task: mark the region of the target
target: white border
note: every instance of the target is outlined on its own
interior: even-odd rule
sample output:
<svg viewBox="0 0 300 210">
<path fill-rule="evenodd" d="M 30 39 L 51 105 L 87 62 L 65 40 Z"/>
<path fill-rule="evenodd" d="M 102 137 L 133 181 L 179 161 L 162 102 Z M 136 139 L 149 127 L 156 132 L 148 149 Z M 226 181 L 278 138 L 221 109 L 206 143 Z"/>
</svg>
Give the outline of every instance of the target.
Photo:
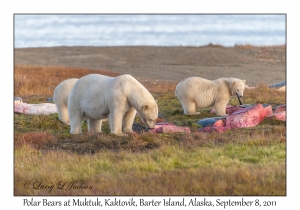
<svg viewBox="0 0 300 210">
<path fill-rule="evenodd" d="M 79 4 L 74 1 L 61 1 L 54 0 L 50 2 L 36 1 L 28 0 L 30 1 L 13 1 L 7 2 L 1 6 L 1 26 L 3 26 L 1 33 L 1 69 L 1 93 L 5 102 L 0 106 L 5 116 L 1 121 L 1 130 L 4 131 L 4 137 L 1 137 L 3 154 L 1 159 L 2 175 L 1 195 L 2 199 L 1 205 L 8 209 L 23 208 L 22 203 L 24 198 L 28 199 L 32 197 L 23 197 L 13 196 L 13 116 L 8 110 L 13 111 L 13 44 L 13 13 L 124 13 L 198 13 L 287 13 L 287 101 L 289 101 L 287 114 L 287 158 L 288 162 L 287 167 L 287 196 L 279 197 L 260 197 L 261 200 L 277 200 L 277 206 L 271 209 L 282 209 L 288 207 L 298 207 L 299 173 L 299 146 L 299 140 L 295 131 L 300 124 L 295 122 L 299 111 L 295 108 L 299 107 L 297 99 L 299 93 L 294 92 L 300 88 L 295 85 L 299 83 L 297 76 L 299 69 L 299 13 L 297 5 L 286 1 L 279 4 L 273 0 L 262 1 L 255 0 L 243 2 L 239 1 L 191 1 L 187 0 L 183 1 L 163 1 L 159 0 L 147 1 L 112 1 L 84 1 Z M 65 197 L 56 197 L 34 197 L 34 199 L 65 200 L 69 198 Z M 240 197 L 220 197 L 223 199 L 236 199 Z M 254 199 L 258 197 L 245 197 L 245 199 Z M 208 197 L 208 199 L 215 199 L 215 197 Z M 206 209 L 204 206 L 200 209 Z"/>
</svg>

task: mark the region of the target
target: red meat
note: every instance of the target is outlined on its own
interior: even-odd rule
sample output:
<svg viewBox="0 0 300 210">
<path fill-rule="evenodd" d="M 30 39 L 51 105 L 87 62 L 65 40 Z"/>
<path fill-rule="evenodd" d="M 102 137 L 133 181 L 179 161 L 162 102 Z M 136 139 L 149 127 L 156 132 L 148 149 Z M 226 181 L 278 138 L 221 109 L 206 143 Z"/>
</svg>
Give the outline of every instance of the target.
<svg viewBox="0 0 300 210">
<path fill-rule="evenodd" d="M 276 107 L 275 108 L 274 113 L 278 113 L 284 111 L 286 111 L 286 104 L 282 105 L 280 105 Z"/>
<path fill-rule="evenodd" d="M 266 114 L 265 110 L 262 105 L 263 104 L 257 104 L 257 105 L 239 110 L 235 112 L 231 115 L 227 116 L 226 121 L 226 127 L 229 128 L 233 128 L 252 127 L 257 125 L 265 118 Z"/>
<path fill-rule="evenodd" d="M 245 109 L 245 107 L 236 106 L 234 107 L 230 107 L 227 109 L 226 110 L 227 114 L 230 115 L 235 112 L 242 109 Z"/>
<path fill-rule="evenodd" d="M 268 116 L 270 117 L 278 119 L 276 120 L 286 121 L 286 111 L 281 111 L 283 112 L 278 112 L 273 114 L 273 115 Z"/>
<path fill-rule="evenodd" d="M 226 119 L 225 118 L 220 120 L 219 120 L 214 123 L 213 126 L 216 127 L 225 127 L 226 125 Z"/>
<path fill-rule="evenodd" d="M 159 133 L 174 132 L 186 132 L 190 133 L 190 128 L 188 127 L 176 126 L 175 124 L 167 122 L 162 122 L 160 123 L 156 123 L 155 128 L 149 130 L 149 132 L 155 133 Z"/>
<path fill-rule="evenodd" d="M 270 105 L 264 108 L 265 109 L 266 117 L 272 115 L 273 113 L 272 106 Z"/>
</svg>

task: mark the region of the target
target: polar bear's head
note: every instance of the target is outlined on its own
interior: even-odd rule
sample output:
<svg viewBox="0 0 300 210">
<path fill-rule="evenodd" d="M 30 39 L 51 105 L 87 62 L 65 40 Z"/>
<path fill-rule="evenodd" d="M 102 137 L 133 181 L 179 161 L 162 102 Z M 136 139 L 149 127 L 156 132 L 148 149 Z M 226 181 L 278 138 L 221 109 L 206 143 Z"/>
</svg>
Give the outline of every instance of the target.
<svg viewBox="0 0 300 210">
<path fill-rule="evenodd" d="M 230 78 L 229 82 L 230 92 L 231 90 L 231 95 L 237 95 L 239 97 L 243 97 L 243 94 L 245 87 L 246 80 L 243 80 L 235 78 Z"/>
<path fill-rule="evenodd" d="M 150 128 L 154 128 L 156 123 L 156 119 L 158 118 L 158 108 L 156 103 L 151 103 L 153 104 L 149 104 L 143 105 L 139 113 L 140 116 L 143 123 L 147 124 Z"/>
</svg>

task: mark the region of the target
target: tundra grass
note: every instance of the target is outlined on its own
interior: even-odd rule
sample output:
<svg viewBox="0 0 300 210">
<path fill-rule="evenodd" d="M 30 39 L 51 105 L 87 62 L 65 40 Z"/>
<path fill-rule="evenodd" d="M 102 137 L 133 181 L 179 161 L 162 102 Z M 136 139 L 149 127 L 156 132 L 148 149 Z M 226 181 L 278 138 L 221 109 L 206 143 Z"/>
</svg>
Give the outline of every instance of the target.
<svg viewBox="0 0 300 210">
<path fill-rule="evenodd" d="M 238 145 L 231 143 L 223 146 L 197 147 L 188 149 L 175 145 L 165 145 L 149 152 L 134 152 L 123 150 L 116 152 L 108 150 L 92 154 L 79 155 L 62 151 L 40 151 L 24 145 L 15 152 L 15 195 L 22 195 L 285 195 L 286 184 L 285 165 L 285 145 L 280 143 L 265 146 L 247 145 Z M 69 189 L 72 182 L 91 187 L 87 189 Z M 40 182 L 45 186 L 55 186 L 52 190 L 46 189 L 39 189 Z M 67 183 L 64 189 L 59 189 L 59 183 Z M 24 188 L 25 182 L 30 184 Z"/>
<path fill-rule="evenodd" d="M 14 114 L 14 195 L 153 195 L 207 195 L 286 195 L 286 123 L 275 119 L 266 119 L 256 127 L 229 130 L 223 133 L 204 133 L 196 132 L 200 126 L 196 123 L 200 119 L 216 116 L 207 109 L 199 110 L 202 115 L 194 116 L 185 116 L 181 106 L 173 91 L 163 91 L 175 88 L 173 83 L 168 88 L 151 87 L 149 80 L 147 86 L 157 100 L 159 111 L 165 121 L 171 122 L 177 125 L 190 127 L 192 133 L 170 133 L 158 134 L 142 133 L 124 137 L 120 137 L 110 134 L 107 122 L 103 123 L 103 133 L 96 135 L 88 135 L 86 122 L 83 123 L 83 135 L 71 135 L 69 126 L 59 122 L 57 114 L 45 115 L 34 115 Z M 255 89 L 245 90 L 245 96 L 242 100 L 244 104 L 268 103 L 274 106 L 286 103 L 285 93 L 269 88 L 262 84 Z M 30 90 L 24 87 L 19 90 L 15 88 L 15 96 L 21 96 L 26 103 L 39 103 L 46 102 L 45 98 L 50 97 L 54 89 L 45 90 L 39 82 L 29 82 Z M 229 104 L 235 105 L 239 103 L 236 98 L 231 98 Z M 45 67 L 36 67 L 36 71 L 49 70 Z M 58 84 L 58 80 L 55 75 L 50 75 L 50 70 L 49 76 Z M 15 86 L 22 87 L 16 79 Z M 26 70 L 21 74 L 26 77 Z M 74 69 L 70 72 L 82 71 Z M 19 75 L 17 70 L 14 75 Z M 34 89 L 36 94 L 31 94 Z M 140 122 L 138 117 L 135 122 Z M 64 77 L 72 77 L 70 74 Z"/>
</svg>

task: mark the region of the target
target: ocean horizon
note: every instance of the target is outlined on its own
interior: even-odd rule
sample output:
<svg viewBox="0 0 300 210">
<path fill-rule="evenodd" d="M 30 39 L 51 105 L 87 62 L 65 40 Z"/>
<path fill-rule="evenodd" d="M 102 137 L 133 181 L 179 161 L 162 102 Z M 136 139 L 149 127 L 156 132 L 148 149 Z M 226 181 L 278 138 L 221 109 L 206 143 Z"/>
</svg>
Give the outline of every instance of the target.
<svg viewBox="0 0 300 210">
<path fill-rule="evenodd" d="M 269 46 L 286 44 L 286 14 L 246 14 L 233 15 L 195 14 L 183 14 L 141 15 L 111 15 L 113 14 L 99 15 L 92 14 L 90 15 L 60 15 L 52 14 L 28 15 L 14 14 L 14 48 L 42 47 L 65 46 L 203 46 L 209 44 L 218 44 L 229 47 L 236 45 L 246 45 Z"/>
</svg>

